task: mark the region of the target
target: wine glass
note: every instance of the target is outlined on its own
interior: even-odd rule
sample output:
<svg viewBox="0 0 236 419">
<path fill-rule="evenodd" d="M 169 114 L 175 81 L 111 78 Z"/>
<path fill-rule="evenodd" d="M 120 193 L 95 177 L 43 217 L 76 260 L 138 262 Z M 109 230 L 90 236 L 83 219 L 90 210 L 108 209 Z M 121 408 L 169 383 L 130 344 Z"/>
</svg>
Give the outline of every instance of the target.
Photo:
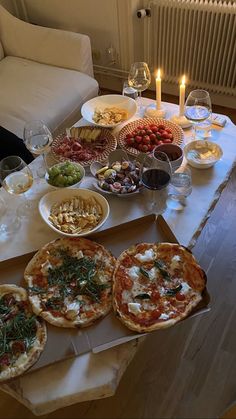
<svg viewBox="0 0 236 419">
<path fill-rule="evenodd" d="M 139 111 L 143 110 L 142 109 L 141 102 L 141 92 L 147 89 L 149 86 L 151 82 L 151 75 L 147 63 L 143 62 L 136 62 L 131 65 L 131 66 L 128 77 L 128 85 L 138 91 L 138 103 Z"/>
<path fill-rule="evenodd" d="M 207 91 L 198 89 L 190 92 L 185 103 L 185 117 L 193 123 L 194 131 L 194 135 L 193 139 L 197 139 L 198 129 L 204 132 L 203 138 L 209 135 L 209 129 L 211 124 L 210 117 L 212 112 L 210 95 Z"/>
<path fill-rule="evenodd" d="M 10 194 L 19 195 L 24 195 L 24 193 L 30 189 L 33 183 L 33 175 L 28 165 L 18 156 L 8 156 L 0 161 L 0 180 L 4 189 Z M 28 216 L 32 212 L 32 208 L 35 208 L 31 200 L 25 199 L 23 203 L 21 203 L 17 209 L 17 214 L 10 224 L 1 225 L 1 231 L 8 233 L 16 231 L 19 228 L 20 224 L 19 216 Z"/>
<path fill-rule="evenodd" d="M 37 155 L 43 155 L 43 161 L 45 158 L 45 154 L 49 151 L 51 143 L 52 143 L 53 139 L 52 135 L 50 131 L 44 122 L 40 120 L 35 120 L 26 123 L 24 129 L 23 140 L 27 148 L 32 154 Z M 37 173 L 39 177 L 44 177 L 46 172 L 45 165 L 45 160 L 44 163 L 38 170 Z"/>
<path fill-rule="evenodd" d="M 165 153 L 160 151 L 156 151 L 155 156 L 147 155 L 144 159 L 141 170 L 141 181 L 144 186 L 151 192 L 151 211 L 157 214 L 163 212 L 165 208 L 166 192 L 166 188 L 170 181 L 172 172 L 170 162 L 168 157 Z M 165 193 L 160 193 L 163 191 Z"/>
<path fill-rule="evenodd" d="M 191 170 L 186 166 L 180 166 L 173 174 L 169 186 L 168 196 L 167 203 L 168 208 L 179 211 L 183 209 L 186 205 L 186 197 L 190 195 L 192 191 L 192 181 Z"/>
</svg>

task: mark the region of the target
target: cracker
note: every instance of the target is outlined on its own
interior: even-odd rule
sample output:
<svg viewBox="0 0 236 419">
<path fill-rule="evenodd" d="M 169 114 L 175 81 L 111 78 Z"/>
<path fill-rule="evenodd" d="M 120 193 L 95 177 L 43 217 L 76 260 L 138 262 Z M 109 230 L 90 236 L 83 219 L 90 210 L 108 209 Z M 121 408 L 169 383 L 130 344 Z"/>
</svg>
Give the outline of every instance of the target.
<svg viewBox="0 0 236 419">
<path fill-rule="evenodd" d="M 63 201 L 59 203 L 54 204 L 51 209 L 49 217 L 49 221 L 59 230 L 67 233 L 74 234 L 86 232 L 90 231 L 96 227 L 102 219 L 103 213 L 101 205 L 97 201 L 94 197 L 90 197 L 86 199 L 79 196 L 78 197 L 74 197 Z"/>
</svg>

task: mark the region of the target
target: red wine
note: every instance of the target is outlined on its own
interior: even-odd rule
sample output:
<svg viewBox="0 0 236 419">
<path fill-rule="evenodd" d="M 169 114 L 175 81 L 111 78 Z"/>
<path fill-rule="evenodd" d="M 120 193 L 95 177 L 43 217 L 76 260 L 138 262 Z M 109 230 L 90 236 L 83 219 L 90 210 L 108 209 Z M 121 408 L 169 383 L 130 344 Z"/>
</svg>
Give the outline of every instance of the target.
<svg viewBox="0 0 236 419">
<path fill-rule="evenodd" d="M 166 172 L 164 170 L 156 169 L 149 169 L 142 173 L 142 181 L 143 185 L 149 189 L 156 190 L 160 190 L 165 187 L 169 183 L 170 179 L 170 175 Z"/>
</svg>

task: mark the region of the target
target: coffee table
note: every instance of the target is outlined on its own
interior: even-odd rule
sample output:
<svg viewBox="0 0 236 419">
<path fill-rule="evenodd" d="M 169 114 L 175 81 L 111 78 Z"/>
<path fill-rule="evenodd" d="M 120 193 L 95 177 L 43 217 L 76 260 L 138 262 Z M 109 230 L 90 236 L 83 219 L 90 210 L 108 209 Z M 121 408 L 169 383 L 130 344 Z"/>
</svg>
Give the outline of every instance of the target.
<svg viewBox="0 0 236 419">
<path fill-rule="evenodd" d="M 77 402 L 111 396 L 115 391 L 122 375 L 135 354 L 141 339 L 137 341 L 132 341 L 97 354 L 88 353 L 73 359 L 67 360 L 21 377 L 9 384 L 1 386 L 2 390 L 10 394 L 30 409 L 34 414 L 39 415 L 51 412 L 61 407 L 70 405 Z M 220 194 L 235 163 L 236 151 L 234 146 L 236 129 L 228 117 L 225 129 L 214 129 L 213 139 L 220 144 L 224 152 L 223 158 L 213 169 L 205 171 L 192 170 L 193 180 L 193 191 L 187 200 L 187 205 L 183 212 L 178 214 L 174 211 L 168 209 L 164 212 L 164 217 L 181 243 L 187 246 L 192 247 Z M 4 242 L 4 239 L 0 244 L 0 254 L 2 260 L 37 249 L 49 240 L 53 239 L 58 236 L 47 228 L 41 220 L 33 217 L 22 226 L 21 235 L 12 242 Z M 141 216 L 147 213 L 144 200 L 141 194 L 128 202 L 129 206 L 122 204 L 123 200 L 113 197 L 109 199 L 111 208 L 111 217 L 103 227 L 104 229 Z M 46 192 L 48 187 L 39 180 L 30 194 L 40 196 Z M 176 105 L 166 104 L 168 111 L 167 118 L 178 111 Z M 92 186 L 93 179 L 88 176 L 83 187 Z M 185 142 L 190 140 L 190 130 L 185 130 Z M 1 194 L 9 203 L 12 198 L 2 191 Z M 33 164 L 35 171 L 40 161 L 40 157 Z M 81 120 L 77 125 L 86 125 L 85 121 Z M 150 100 L 143 100 L 148 104 Z"/>
</svg>

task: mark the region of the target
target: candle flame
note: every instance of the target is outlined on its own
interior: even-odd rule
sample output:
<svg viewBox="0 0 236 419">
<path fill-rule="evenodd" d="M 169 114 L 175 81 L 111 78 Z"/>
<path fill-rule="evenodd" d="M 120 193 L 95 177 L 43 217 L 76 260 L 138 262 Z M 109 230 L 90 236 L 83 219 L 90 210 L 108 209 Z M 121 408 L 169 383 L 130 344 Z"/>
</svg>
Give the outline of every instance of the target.
<svg viewBox="0 0 236 419">
<path fill-rule="evenodd" d="M 182 81 L 181 84 L 184 85 L 185 85 L 186 80 L 185 75 L 182 77 Z"/>
<path fill-rule="evenodd" d="M 157 79 L 160 79 L 161 75 L 161 71 L 159 68 L 157 71 Z"/>
</svg>

